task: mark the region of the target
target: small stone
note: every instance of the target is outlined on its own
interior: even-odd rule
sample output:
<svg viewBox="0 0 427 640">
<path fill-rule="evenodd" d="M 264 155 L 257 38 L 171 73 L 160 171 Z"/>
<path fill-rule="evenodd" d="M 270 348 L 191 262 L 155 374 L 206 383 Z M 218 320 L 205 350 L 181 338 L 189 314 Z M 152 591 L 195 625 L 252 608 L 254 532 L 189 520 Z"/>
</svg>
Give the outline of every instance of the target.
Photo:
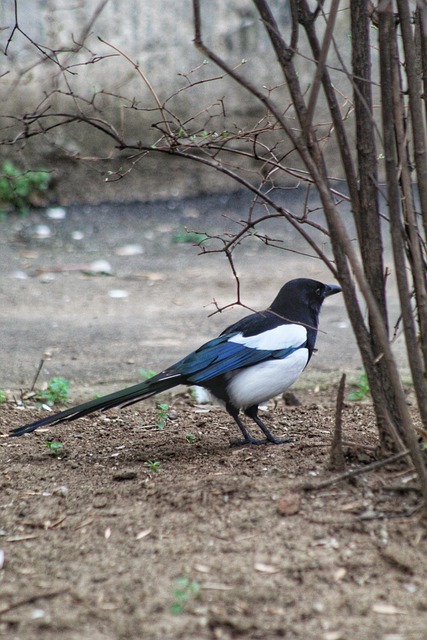
<svg viewBox="0 0 427 640">
<path fill-rule="evenodd" d="M 284 516 L 289 516 L 294 515 L 299 512 L 301 504 L 301 498 L 300 494 L 296 493 L 288 492 L 280 497 L 277 504 L 277 511 L 279 515 Z"/>
<path fill-rule="evenodd" d="M 41 609 L 33 609 L 33 611 L 31 613 L 31 618 L 34 620 L 40 619 L 45 617 L 45 611 Z"/>
<path fill-rule="evenodd" d="M 286 406 L 300 406 L 301 404 L 300 400 L 298 399 L 296 395 L 292 392 L 287 391 L 282 396 Z"/>
<path fill-rule="evenodd" d="M 66 216 L 66 210 L 62 207 L 52 207 L 47 210 L 46 214 L 48 218 L 55 220 L 61 220 L 65 218 Z"/>
<path fill-rule="evenodd" d="M 128 297 L 129 295 L 128 291 L 124 290 L 116 289 L 112 289 L 114 290 L 109 290 L 108 293 L 109 297 L 115 299 L 124 299 Z"/>
<path fill-rule="evenodd" d="M 88 273 L 91 274 L 112 275 L 112 269 L 111 265 L 108 261 L 101 259 L 92 262 L 89 266 Z"/>
<path fill-rule="evenodd" d="M 123 256 L 132 256 L 139 255 L 143 253 L 143 249 L 142 245 L 138 244 L 128 244 L 117 248 L 115 251 L 116 255 Z"/>
<path fill-rule="evenodd" d="M 100 509 L 104 508 L 107 506 L 108 502 L 106 497 L 102 496 L 99 496 L 94 499 L 92 504 L 93 508 Z"/>
<path fill-rule="evenodd" d="M 40 275 L 39 280 L 40 282 L 44 284 L 48 284 L 55 280 L 55 274 L 51 273 L 44 273 Z"/>
<path fill-rule="evenodd" d="M 113 474 L 113 480 L 118 481 L 122 481 L 133 480 L 137 478 L 137 473 L 135 470 L 129 469 L 123 469 Z"/>
<path fill-rule="evenodd" d="M 53 494 L 59 495 L 62 497 L 67 497 L 69 494 L 69 490 L 67 486 L 64 485 L 57 488 L 53 491 Z"/>
<path fill-rule="evenodd" d="M 25 280 L 29 277 L 27 273 L 23 271 L 18 271 L 20 270 L 13 272 L 10 277 L 21 280 Z"/>
<path fill-rule="evenodd" d="M 52 233 L 50 229 L 47 225 L 36 225 L 34 228 L 33 233 L 34 237 L 35 237 L 39 239 L 43 239 L 51 237 Z"/>
</svg>

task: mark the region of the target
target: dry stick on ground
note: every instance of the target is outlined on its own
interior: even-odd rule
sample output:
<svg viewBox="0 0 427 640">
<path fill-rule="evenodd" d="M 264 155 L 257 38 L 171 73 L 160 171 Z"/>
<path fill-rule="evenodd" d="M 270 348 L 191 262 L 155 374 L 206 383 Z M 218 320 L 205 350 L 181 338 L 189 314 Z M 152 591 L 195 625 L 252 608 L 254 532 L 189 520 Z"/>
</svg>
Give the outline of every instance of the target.
<svg viewBox="0 0 427 640">
<path fill-rule="evenodd" d="M 368 465 L 351 470 L 334 477 L 316 483 L 310 482 L 305 482 L 300 488 L 307 491 L 324 488 L 344 480 L 373 471 L 375 471 L 393 462 L 397 461 L 406 456 L 410 453 L 408 449 L 406 450 L 395 454 L 383 460 L 377 461 Z"/>
<path fill-rule="evenodd" d="M 32 595 L 17 601 L 1 609 L 0 610 L 0 615 L 7 613 L 12 610 L 25 605 L 30 604 L 40 599 L 50 599 L 68 592 L 71 587 L 64 587 L 64 588 L 53 591 L 42 593 L 34 594 Z"/>
<path fill-rule="evenodd" d="M 329 470 L 334 471 L 343 471 L 345 468 L 345 462 L 342 445 L 342 414 L 344 403 L 345 384 L 346 380 L 346 374 L 343 372 L 338 390 L 336 405 L 335 426 L 333 438 L 331 445 L 330 456 L 328 467 Z"/>
</svg>

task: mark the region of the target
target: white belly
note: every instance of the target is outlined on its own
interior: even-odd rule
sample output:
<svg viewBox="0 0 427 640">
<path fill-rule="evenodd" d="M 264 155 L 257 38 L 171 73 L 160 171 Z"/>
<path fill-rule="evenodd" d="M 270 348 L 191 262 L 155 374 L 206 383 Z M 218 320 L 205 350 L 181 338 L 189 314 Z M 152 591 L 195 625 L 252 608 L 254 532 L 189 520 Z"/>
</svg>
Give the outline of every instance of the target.
<svg viewBox="0 0 427 640">
<path fill-rule="evenodd" d="M 227 390 L 232 403 L 237 408 L 245 408 L 262 403 L 282 393 L 295 382 L 306 366 L 308 361 L 308 349 L 302 347 L 284 359 L 271 360 L 234 372 L 228 384 Z"/>
</svg>

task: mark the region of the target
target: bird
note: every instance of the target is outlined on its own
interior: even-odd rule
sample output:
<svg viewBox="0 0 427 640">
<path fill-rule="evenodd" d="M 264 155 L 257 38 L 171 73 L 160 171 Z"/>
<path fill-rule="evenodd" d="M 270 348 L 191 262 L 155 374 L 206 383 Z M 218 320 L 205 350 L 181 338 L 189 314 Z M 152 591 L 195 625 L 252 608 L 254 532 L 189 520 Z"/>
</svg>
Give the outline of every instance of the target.
<svg viewBox="0 0 427 640">
<path fill-rule="evenodd" d="M 238 440 L 238 444 L 283 444 L 292 440 L 277 438 L 258 416 L 259 405 L 282 393 L 295 382 L 306 367 L 315 349 L 320 310 L 325 298 L 341 292 L 339 285 L 327 284 L 308 278 L 296 278 L 285 283 L 269 307 L 246 316 L 229 326 L 217 337 L 207 342 L 185 357 L 156 375 L 138 384 L 65 410 L 12 430 L 9 435 L 16 437 L 32 432 L 41 427 L 72 421 L 97 411 L 103 411 L 116 407 L 121 408 L 143 400 L 179 385 L 204 387 L 214 399 L 223 405 L 240 430 L 243 439 Z M 240 416 L 241 411 L 255 423 L 265 437 L 260 439 L 251 435 Z"/>
</svg>

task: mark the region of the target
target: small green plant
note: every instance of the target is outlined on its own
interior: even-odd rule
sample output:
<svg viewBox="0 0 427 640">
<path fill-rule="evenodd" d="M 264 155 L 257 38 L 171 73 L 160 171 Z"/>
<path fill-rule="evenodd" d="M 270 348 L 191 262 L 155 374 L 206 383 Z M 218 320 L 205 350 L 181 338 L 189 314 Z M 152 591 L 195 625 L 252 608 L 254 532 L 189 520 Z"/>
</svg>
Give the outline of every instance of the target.
<svg viewBox="0 0 427 640">
<path fill-rule="evenodd" d="M 358 380 L 355 384 L 355 389 L 349 395 L 349 399 L 353 401 L 357 401 L 364 400 L 368 398 L 370 394 L 370 390 L 368 380 L 365 371 L 363 371 L 360 376 Z"/>
<path fill-rule="evenodd" d="M 158 461 L 149 461 L 145 463 L 144 463 L 147 468 L 149 468 L 149 470 L 154 472 L 156 473 L 160 472 L 160 462 Z"/>
<path fill-rule="evenodd" d="M 159 429 L 163 429 L 165 427 L 168 416 L 169 405 L 165 403 L 161 403 L 157 404 L 157 406 L 158 411 L 157 416 L 157 426 Z"/>
<path fill-rule="evenodd" d="M 156 374 L 156 372 L 155 371 L 143 368 L 141 368 L 140 370 L 139 368 L 139 373 L 144 380 L 147 380 L 155 376 Z"/>
<path fill-rule="evenodd" d="M 60 405 L 64 405 L 68 402 L 69 386 L 69 381 L 62 377 L 53 377 L 48 383 L 46 390 L 38 392 L 35 397 L 40 402 L 49 406 L 52 406 L 56 404 Z"/>
<path fill-rule="evenodd" d="M 45 171 L 23 171 L 18 168 L 10 161 L 5 161 L 0 170 L 0 214 L 4 214 L 11 209 L 23 214 L 27 213 L 30 205 L 37 203 L 40 198 L 41 194 L 47 190 L 50 180 L 50 174 Z"/>
<path fill-rule="evenodd" d="M 7 396 L 5 391 L 0 388 L 0 404 L 2 404 L 6 402 L 7 400 Z"/>
<path fill-rule="evenodd" d="M 44 444 L 49 448 L 51 455 L 54 457 L 58 457 L 61 453 L 61 449 L 64 447 L 63 443 L 54 441 L 48 441 Z"/>
<path fill-rule="evenodd" d="M 187 433 L 185 437 L 188 443 L 190 444 L 194 444 L 197 440 L 197 436 L 192 433 Z"/>
<path fill-rule="evenodd" d="M 188 601 L 192 598 L 197 597 L 200 591 L 200 587 L 198 583 L 188 578 L 183 577 L 176 580 L 176 586 L 173 591 L 174 601 L 171 606 L 171 612 L 177 615 L 182 613 Z"/>
</svg>

